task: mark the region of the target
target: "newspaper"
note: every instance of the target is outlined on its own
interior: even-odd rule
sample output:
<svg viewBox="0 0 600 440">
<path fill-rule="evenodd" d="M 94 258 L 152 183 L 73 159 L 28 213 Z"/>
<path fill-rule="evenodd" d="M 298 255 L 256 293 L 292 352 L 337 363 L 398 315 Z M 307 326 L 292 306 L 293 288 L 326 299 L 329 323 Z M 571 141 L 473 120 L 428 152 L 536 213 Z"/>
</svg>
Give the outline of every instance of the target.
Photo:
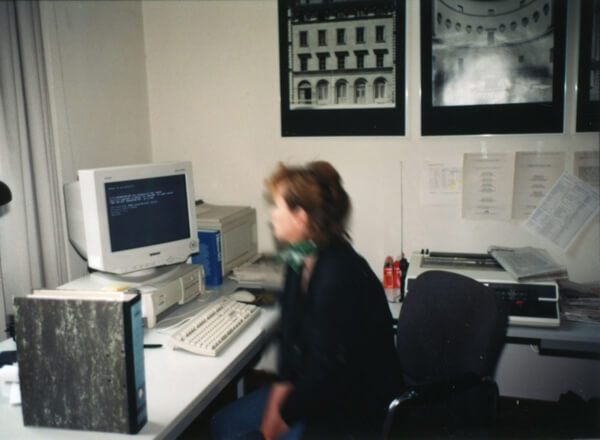
<svg viewBox="0 0 600 440">
<path fill-rule="evenodd" d="M 572 321 L 594 323 L 600 323 L 600 297 L 596 297 L 594 298 L 561 299 L 560 306 L 561 316 L 565 319 Z"/>
<path fill-rule="evenodd" d="M 512 275 L 515 280 L 520 281 L 552 280 L 568 278 L 567 268 L 556 263 L 547 251 L 541 248 L 529 247 L 514 248 L 495 246 L 489 246 L 488 252 L 504 269 Z"/>
<path fill-rule="evenodd" d="M 561 292 L 560 297 L 560 305 L 561 317 L 567 320 L 588 323 L 600 323 L 600 282 L 588 284 L 580 284 L 572 282 L 568 280 L 560 280 L 559 284 Z"/>
</svg>

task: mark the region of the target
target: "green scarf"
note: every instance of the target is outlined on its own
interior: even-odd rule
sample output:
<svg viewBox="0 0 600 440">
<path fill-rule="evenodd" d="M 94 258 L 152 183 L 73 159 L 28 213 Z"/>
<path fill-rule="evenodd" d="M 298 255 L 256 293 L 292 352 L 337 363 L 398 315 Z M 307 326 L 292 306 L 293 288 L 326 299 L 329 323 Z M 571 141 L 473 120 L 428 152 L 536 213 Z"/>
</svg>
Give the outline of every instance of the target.
<svg viewBox="0 0 600 440">
<path fill-rule="evenodd" d="M 277 254 L 277 258 L 281 261 L 286 262 L 297 273 L 299 273 L 306 257 L 316 254 L 317 250 L 317 245 L 312 241 L 303 240 L 293 244 L 291 244 L 285 249 Z"/>
</svg>

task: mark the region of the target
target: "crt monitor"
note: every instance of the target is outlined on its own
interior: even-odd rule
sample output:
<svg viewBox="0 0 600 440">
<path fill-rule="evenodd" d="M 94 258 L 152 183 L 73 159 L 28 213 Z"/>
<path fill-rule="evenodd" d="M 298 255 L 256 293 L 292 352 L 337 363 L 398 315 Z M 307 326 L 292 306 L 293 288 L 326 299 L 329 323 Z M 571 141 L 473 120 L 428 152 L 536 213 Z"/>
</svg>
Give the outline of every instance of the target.
<svg viewBox="0 0 600 440">
<path fill-rule="evenodd" d="M 169 162 L 80 170 L 78 174 L 78 181 L 65 185 L 65 200 L 69 237 L 76 250 L 86 259 L 89 268 L 109 273 L 122 274 L 183 262 L 192 254 L 198 252 L 198 243 L 196 229 L 194 188 L 191 162 Z"/>
</svg>

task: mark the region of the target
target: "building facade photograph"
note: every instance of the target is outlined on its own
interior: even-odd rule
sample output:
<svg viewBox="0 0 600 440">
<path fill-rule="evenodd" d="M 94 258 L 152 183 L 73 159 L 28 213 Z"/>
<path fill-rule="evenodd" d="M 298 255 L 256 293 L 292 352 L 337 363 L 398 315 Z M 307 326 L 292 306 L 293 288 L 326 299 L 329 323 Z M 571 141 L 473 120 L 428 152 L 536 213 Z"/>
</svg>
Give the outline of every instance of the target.
<svg viewBox="0 0 600 440">
<path fill-rule="evenodd" d="M 288 57 L 289 61 L 290 109 L 303 109 L 393 107 L 396 99 L 395 80 L 396 61 L 395 56 L 396 26 L 395 2 L 387 0 L 339 0 L 291 0 L 288 4 Z"/>
</svg>

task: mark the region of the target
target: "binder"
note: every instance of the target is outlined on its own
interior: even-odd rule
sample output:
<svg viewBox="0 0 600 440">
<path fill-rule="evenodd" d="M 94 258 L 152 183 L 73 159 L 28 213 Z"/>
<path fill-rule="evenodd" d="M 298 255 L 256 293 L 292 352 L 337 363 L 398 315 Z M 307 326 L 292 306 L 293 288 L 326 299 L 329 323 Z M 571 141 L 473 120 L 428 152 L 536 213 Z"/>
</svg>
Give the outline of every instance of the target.
<svg viewBox="0 0 600 440">
<path fill-rule="evenodd" d="M 24 425 L 136 434 L 147 422 L 142 316 L 140 295 L 136 293 L 112 292 L 92 292 L 53 290 L 35 290 L 31 295 L 15 298 L 16 337 L 23 419 Z"/>
</svg>

